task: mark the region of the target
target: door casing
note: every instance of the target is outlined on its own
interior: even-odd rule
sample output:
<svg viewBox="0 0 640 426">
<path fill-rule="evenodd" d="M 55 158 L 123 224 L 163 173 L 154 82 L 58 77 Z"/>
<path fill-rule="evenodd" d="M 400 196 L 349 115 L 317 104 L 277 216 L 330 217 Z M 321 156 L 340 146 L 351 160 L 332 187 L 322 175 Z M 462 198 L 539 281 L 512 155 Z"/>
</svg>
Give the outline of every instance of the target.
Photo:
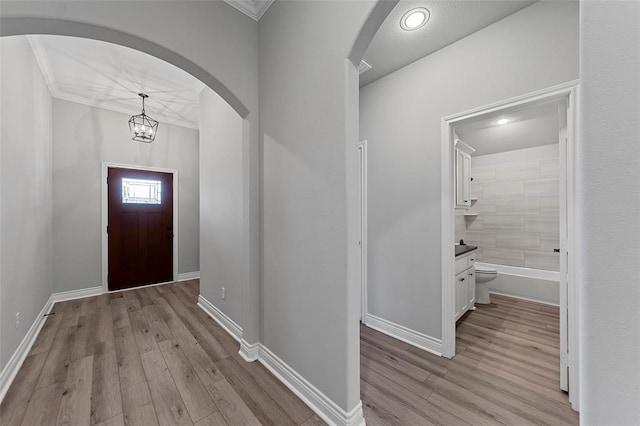
<svg viewBox="0 0 640 426">
<path fill-rule="evenodd" d="M 178 171 L 174 169 L 170 169 L 142 166 L 108 162 L 102 162 L 101 187 L 102 212 L 101 217 L 102 266 L 102 287 L 103 293 L 109 293 L 108 284 L 108 236 L 107 232 L 108 218 L 108 196 L 107 177 L 109 168 L 118 168 L 145 171 L 168 173 L 173 174 L 173 228 L 174 232 L 173 247 L 173 281 L 178 281 L 178 244 L 179 238 L 178 215 L 179 210 L 178 207 L 179 196 L 178 191 Z M 114 290 L 118 292 L 124 290 Z M 136 289 L 141 287 L 132 287 Z"/>
<path fill-rule="evenodd" d="M 361 309 L 360 318 L 362 323 L 366 325 L 368 307 L 367 290 L 367 258 L 368 254 L 367 247 L 367 172 L 367 140 L 363 140 L 358 144 L 360 167 L 359 171 L 360 173 L 360 237 L 361 261 Z"/>
<path fill-rule="evenodd" d="M 579 410 L 579 308 L 580 258 L 576 249 L 581 243 L 581 236 L 575 232 L 580 219 L 578 214 L 576 169 L 577 157 L 577 110 L 580 82 L 576 80 L 446 117 L 442 118 L 441 131 L 441 215 L 442 221 L 441 236 L 442 328 L 442 356 L 452 358 L 455 354 L 455 329 L 454 244 L 455 238 L 454 197 L 454 126 L 468 119 L 510 108 L 547 101 L 566 99 L 567 105 L 565 177 L 566 175 L 566 212 L 568 237 L 565 244 L 561 244 L 561 258 L 567 261 L 566 312 L 564 316 L 567 322 L 567 351 L 569 400 L 574 410 Z"/>
</svg>

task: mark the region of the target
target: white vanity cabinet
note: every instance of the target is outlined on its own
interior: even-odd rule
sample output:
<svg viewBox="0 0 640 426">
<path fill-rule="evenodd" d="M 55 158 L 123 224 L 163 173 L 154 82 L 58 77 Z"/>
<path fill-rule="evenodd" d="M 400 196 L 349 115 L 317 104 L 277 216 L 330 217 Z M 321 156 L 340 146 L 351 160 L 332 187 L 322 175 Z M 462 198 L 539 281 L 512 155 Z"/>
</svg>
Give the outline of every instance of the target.
<svg viewBox="0 0 640 426">
<path fill-rule="evenodd" d="M 471 155 L 475 150 L 458 139 L 455 144 L 455 208 L 463 208 L 467 209 L 471 207 L 471 192 L 470 188 L 471 180 Z"/>
<path fill-rule="evenodd" d="M 456 257 L 455 262 L 455 278 L 454 282 L 455 288 L 455 319 L 456 321 L 465 313 L 469 310 L 475 310 L 475 288 L 476 284 L 475 269 L 475 250 Z"/>
</svg>

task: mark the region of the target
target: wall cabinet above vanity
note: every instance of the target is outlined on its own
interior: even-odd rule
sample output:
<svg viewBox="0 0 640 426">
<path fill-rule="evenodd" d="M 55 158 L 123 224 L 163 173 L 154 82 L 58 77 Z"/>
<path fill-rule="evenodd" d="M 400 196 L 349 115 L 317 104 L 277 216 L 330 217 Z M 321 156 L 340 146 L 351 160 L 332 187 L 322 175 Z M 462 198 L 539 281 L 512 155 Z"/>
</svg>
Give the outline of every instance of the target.
<svg viewBox="0 0 640 426">
<path fill-rule="evenodd" d="M 471 205 L 471 193 L 470 189 L 471 179 L 471 154 L 476 151 L 458 138 L 455 143 L 455 183 L 454 187 L 455 195 L 455 208 L 463 208 L 468 209 Z"/>
</svg>

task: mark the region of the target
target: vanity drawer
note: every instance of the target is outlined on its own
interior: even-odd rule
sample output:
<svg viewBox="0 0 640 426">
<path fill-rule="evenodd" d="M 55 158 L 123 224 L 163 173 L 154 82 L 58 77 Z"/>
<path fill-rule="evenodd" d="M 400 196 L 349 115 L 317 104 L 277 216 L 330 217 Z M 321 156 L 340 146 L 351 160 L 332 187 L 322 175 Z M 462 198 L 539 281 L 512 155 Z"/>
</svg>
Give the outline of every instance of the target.
<svg viewBox="0 0 640 426">
<path fill-rule="evenodd" d="M 457 274 L 466 270 L 469 266 L 469 256 L 465 255 L 460 257 L 455 260 L 455 273 Z M 475 256 L 471 256 L 474 257 L 475 259 Z"/>
<path fill-rule="evenodd" d="M 468 267 L 470 268 L 475 266 L 475 259 L 476 257 L 475 252 L 472 252 L 468 257 Z"/>
</svg>

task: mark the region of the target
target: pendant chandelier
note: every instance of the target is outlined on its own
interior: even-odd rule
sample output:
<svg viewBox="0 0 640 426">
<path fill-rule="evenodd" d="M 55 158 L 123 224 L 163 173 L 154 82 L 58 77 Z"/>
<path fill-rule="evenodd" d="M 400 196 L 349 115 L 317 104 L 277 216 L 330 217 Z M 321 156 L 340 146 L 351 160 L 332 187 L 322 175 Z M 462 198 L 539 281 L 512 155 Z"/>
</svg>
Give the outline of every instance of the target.
<svg viewBox="0 0 640 426">
<path fill-rule="evenodd" d="M 133 115 L 129 120 L 129 124 L 132 140 L 148 143 L 153 142 L 157 134 L 158 122 L 145 114 L 145 100 L 149 96 L 143 92 L 138 94 L 142 99 L 142 113 L 138 115 Z"/>
</svg>

